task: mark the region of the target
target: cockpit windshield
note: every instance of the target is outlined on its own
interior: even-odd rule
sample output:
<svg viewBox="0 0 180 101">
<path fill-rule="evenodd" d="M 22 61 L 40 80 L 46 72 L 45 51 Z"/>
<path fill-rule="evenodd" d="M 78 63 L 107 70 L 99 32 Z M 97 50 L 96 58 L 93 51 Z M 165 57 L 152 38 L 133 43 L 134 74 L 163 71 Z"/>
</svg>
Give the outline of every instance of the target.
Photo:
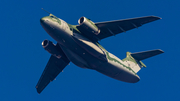
<svg viewBox="0 0 180 101">
<path fill-rule="evenodd" d="M 57 18 L 56 19 L 58 18 L 52 14 L 48 15 L 53 18 Z"/>
</svg>

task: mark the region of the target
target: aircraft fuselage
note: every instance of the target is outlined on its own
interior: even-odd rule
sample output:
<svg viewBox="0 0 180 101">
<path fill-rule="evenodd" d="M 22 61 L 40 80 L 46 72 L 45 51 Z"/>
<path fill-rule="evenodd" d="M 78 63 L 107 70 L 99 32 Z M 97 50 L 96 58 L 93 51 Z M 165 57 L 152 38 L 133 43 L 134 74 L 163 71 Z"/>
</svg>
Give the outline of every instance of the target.
<svg viewBox="0 0 180 101">
<path fill-rule="evenodd" d="M 59 45 L 69 60 L 76 65 L 82 68 L 86 68 L 95 70 L 99 72 L 115 79 L 127 82 L 134 83 L 139 81 L 140 80 L 139 76 L 130 69 L 129 70 L 128 64 L 124 63 L 125 62 L 121 60 L 103 48 L 99 43 L 95 42 L 92 41 L 77 31 L 73 31 L 77 29 L 70 28 L 73 27 L 64 21 L 54 16 L 47 16 L 42 18 L 41 17 L 40 23 L 41 21 L 41 24 L 47 33 L 55 40 L 59 43 Z"/>
</svg>

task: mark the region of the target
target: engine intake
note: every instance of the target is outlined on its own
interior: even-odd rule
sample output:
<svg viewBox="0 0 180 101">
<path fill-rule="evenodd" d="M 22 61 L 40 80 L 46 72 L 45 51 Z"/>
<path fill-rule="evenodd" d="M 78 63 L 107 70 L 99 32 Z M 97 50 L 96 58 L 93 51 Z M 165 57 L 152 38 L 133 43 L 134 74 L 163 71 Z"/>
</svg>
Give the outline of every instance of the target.
<svg viewBox="0 0 180 101">
<path fill-rule="evenodd" d="M 54 43 L 48 40 L 44 40 L 42 43 L 43 48 L 47 51 L 52 55 L 58 58 L 61 58 L 62 55 L 58 52 L 57 47 L 56 48 L 55 44 L 52 44 Z"/>
<path fill-rule="evenodd" d="M 94 24 L 95 23 L 85 17 L 81 17 L 78 21 L 79 25 L 83 26 L 83 28 L 84 28 L 90 32 L 92 32 L 92 33 L 97 35 L 101 32 L 100 31 L 96 25 Z"/>
</svg>

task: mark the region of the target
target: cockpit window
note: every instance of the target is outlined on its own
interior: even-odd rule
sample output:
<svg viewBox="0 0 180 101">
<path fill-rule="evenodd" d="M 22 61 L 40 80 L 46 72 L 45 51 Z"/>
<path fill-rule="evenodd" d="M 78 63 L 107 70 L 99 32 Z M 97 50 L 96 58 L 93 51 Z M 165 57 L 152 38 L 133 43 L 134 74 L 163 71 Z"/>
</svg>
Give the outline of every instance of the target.
<svg viewBox="0 0 180 101">
<path fill-rule="evenodd" d="M 58 17 L 52 16 L 49 17 L 56 18 Z"/>
<path fill-rule="evenodd" d="M 48 15 L 53 18 L 57 18 L 56 19 L 58 18 L 52 14 Z"/>
<path fill-rule="evenodd" d="M 52 20 L 58 22 L 60 24 L 61 24 L 61 20 L 52 14 L 50 14 L 49 17 L 51 17 Z"/>
</svg>

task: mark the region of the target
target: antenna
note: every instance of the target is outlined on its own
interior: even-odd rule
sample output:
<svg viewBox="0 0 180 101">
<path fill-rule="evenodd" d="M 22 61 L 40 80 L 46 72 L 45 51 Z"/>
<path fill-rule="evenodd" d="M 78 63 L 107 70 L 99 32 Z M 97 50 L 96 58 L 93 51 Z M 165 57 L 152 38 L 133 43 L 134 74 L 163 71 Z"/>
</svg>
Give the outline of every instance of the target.
<svg viewBox="0 0 180 101">
<path fill-rule="evenodd" d="M 49 14 L 52 14 L 50 13 L 44 9 L 42 8 L 40 8 Z"/>
</svg>

